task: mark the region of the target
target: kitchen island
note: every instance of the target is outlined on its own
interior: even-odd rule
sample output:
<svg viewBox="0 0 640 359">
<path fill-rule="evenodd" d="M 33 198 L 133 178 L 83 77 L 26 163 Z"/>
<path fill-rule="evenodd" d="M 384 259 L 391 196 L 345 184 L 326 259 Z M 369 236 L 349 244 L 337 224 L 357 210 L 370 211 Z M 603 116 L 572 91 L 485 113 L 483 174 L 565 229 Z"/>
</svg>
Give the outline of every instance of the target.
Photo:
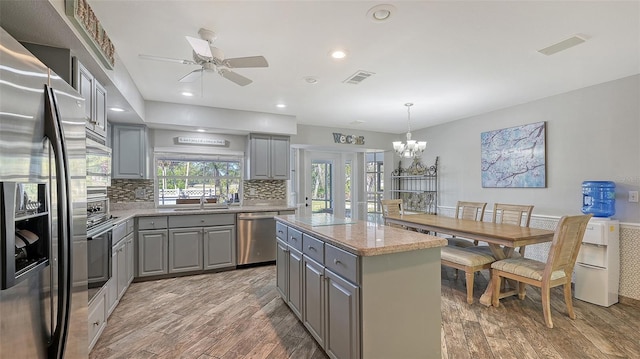
<svg viewBox="0 0 640 359">
<path fill-rule="evenodd" d="M 278 239 L 277 274 L 277 286 L 281 296 L 319 344 L 331 358 L 437 358 L 441 357 L 440 264 L 440 248 L 447 243 L 445 239 L 407 230 L 366 222 L 320 215 L 311 217 L 287 215 L 276 217 L 276 235 Z"/>
</svg>

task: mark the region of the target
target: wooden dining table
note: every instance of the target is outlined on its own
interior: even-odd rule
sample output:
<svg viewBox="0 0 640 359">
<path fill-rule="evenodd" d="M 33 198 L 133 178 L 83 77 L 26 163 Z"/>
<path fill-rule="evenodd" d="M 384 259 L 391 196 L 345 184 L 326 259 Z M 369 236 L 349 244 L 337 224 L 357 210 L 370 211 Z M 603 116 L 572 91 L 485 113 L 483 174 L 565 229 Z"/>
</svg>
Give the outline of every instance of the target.
<svg viewBox="0 0 640 359">
<path fill-rule="evenodd" d="M 409 228 L 424 230 L 437 233 L 444 233 L 469 239 L 481 241 L 487 243 L 492 253 L 497 260 L 508 258 L 512 256 L 515 248 L 552 241 L 555 231 L 507 224 L 460 219 L 430 214 L 405 214 L 384 216 L 385 223 L 396 224 Z M 486 306 L 490 306 L 493 292 L 491 280 L 480 299 L 480 303 Z M 500 298 L 516 294 L 517 288 L 500 294 Z"/>
</svg>

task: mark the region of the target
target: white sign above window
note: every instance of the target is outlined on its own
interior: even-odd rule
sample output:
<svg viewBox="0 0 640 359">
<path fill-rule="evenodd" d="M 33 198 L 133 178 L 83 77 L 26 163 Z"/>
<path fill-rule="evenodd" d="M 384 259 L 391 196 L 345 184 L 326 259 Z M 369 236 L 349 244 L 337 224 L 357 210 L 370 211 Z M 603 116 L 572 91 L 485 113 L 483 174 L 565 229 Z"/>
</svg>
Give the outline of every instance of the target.
<svg viewBox="0 0 640 359">
<path fill-rule="evenodd" d="M 177 142 L 180 144 L 191 144 L 198 145 L 221 146 L 226 146 L 227 144 L 226 140 L 222 139 L 201 138 L 199 137 L 177 137 Z"/>
</svg>

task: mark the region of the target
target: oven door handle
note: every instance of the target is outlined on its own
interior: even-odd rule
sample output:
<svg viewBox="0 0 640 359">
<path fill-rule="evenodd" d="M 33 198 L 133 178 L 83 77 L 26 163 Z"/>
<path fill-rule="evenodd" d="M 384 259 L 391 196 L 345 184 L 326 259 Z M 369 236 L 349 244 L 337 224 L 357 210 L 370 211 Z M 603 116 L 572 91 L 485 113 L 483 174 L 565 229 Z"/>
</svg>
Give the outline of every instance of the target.
<svg viewBox="0 0 640 359">
<path fill-rule="evenodd" d="M 92 240 L 97 237 L 104 235 L 106 233 L 110 232 L 113 228 L 113 226 L 109 226 L 95 234 L 90 235 L 92 236 L 87 236 L 87 240 Z"/>
</svg>

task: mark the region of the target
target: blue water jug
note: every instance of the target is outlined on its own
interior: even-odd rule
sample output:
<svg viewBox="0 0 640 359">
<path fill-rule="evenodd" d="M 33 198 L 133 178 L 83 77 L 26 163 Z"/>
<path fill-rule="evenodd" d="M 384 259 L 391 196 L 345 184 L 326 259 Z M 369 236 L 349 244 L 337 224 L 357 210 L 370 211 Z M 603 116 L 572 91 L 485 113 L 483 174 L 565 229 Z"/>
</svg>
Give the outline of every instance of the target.
<svg viewBox="0 0 640 359">
<path fill-rule="evenodd" d="M 585 181 L 582 183 L 583 203 L 581 211 L 585 214 L 592 214 L 596 217 L 612 217 L 615 213 L 615 183 L 611 181 Z"/>
</svg>

